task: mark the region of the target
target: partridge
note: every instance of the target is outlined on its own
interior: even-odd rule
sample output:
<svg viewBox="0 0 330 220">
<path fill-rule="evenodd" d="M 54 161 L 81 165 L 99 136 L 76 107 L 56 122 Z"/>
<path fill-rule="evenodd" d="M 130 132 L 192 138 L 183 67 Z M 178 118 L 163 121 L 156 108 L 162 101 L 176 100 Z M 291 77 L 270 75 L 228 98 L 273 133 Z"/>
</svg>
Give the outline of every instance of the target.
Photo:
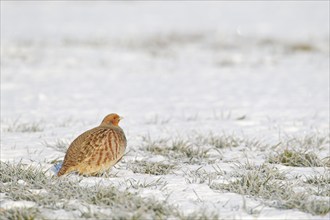
<svg viewBox="0 0 330 220">
<path fill-rule="evenodd" d="M 112 114 L 107 115 L 99 126 L 85 132 L 77 137 L 70 145 L 66 153 L 63 164 L 57 175 L 60 176 L 75 171 L 83 175 L 94 175 L 101 173 L 115 165 L 123 156 L 126 148 L 127 142 L 124 132 L 118 125 L 119 121 L 123 118 L 113 112 Z"/>
</svg>

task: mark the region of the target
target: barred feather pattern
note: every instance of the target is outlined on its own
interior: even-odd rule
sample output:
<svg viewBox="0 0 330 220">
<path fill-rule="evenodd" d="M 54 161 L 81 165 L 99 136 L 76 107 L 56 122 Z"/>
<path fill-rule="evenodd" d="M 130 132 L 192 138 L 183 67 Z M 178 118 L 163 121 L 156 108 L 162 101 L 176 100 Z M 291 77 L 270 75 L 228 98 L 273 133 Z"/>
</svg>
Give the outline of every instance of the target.
<svg viewBox="0 0 330 220">
<path fill-rule="evenodd" d="M 60 170 L 57 175 L 59 176 L 75 171 L 83 175 L 94 175 L 102 172 L 110 168 L 114 165 L 121 159 L 124 154 L 126 148 L 127 142 L 125 135 L 122 129 L 118 126 L 107 124 L 108 125 L 101 124 L 101 125 L 85 132 L 79 136 L 73 141 L 69 147 L 65 156 L 63 164 Z"/>
</svg>

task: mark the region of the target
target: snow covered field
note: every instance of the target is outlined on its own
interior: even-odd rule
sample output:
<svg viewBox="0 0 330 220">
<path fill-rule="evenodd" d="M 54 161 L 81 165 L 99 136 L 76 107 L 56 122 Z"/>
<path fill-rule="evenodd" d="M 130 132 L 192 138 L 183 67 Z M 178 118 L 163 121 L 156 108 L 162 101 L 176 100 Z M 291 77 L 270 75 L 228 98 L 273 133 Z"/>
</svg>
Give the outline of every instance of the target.
<svg viewBox="0 0 330 220">
<path fill-rule="evenodd" d="M 329 98 L 329 1 L 295 2 L 95 2 L 50 2 L 1 1 L 1 128 L 0 217 L 4 219 L 20 216 L 53 219 L 90 218 L 163 219 L 328 219 L 330 210 Z M 56 167 L 63 159 L 68 144 L 80 133 L 98 125 L 106 114 L 116 112 L 125 118 L 120 124 L 128 139 L 127 155 L 110 172 L 100 177 L 80 177 L 74 174 L 59 179 L 55 177 Z"/>
</svg>

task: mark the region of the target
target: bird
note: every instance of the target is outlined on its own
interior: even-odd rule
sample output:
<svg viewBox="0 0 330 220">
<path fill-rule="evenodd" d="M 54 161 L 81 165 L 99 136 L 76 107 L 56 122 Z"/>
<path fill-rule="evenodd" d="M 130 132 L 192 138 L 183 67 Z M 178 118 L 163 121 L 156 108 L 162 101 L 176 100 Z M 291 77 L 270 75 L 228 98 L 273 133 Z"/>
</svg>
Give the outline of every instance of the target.
<svg viewBox="0 0 330 220">
<path fill-rule="evenodd" d="M 63 163 L 61 168 L 57 174 L 58 177 L 72 172 L 76 172 L 81 175 L 94 176 L 99 174 L 109 169 L 122 159 L 127 145 L 126 137 L 123 130 L 118 125 L 122 117 L 115 113 L 111 113 L 104 117 L 100 125 L 85 132 L 78 136 L 70 145 L 65 155 Z"/>
</svg>

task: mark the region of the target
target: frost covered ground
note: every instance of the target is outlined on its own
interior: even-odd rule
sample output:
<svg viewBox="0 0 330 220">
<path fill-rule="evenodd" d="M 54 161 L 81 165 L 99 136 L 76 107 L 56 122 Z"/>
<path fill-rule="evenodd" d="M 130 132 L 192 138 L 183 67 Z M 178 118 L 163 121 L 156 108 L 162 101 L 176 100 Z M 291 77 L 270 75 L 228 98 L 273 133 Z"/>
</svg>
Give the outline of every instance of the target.
<svg viewBox="0 0 330 220">
<path fill-rule="evenodd" d="M 329 141 L 329 2 L 125 2 L 50 2 L 1 1 L 1 132 L 0 213 L 1 219 L 11 219 L 20 216 L 51 219 L 93 218 L 164 219 L 328 219 L 330 210 Z M 128 138 L 128 148 L 123 160 L 110 171 L 99 177 L 81 177 L 73 174 L 62 178 L 55 178 L 56 169 L 63 159 L 68 144 L 80 133 L 99 124 L 105 115 L 114 111 L 126 118 L 120 123 Z"/>
</svg>

